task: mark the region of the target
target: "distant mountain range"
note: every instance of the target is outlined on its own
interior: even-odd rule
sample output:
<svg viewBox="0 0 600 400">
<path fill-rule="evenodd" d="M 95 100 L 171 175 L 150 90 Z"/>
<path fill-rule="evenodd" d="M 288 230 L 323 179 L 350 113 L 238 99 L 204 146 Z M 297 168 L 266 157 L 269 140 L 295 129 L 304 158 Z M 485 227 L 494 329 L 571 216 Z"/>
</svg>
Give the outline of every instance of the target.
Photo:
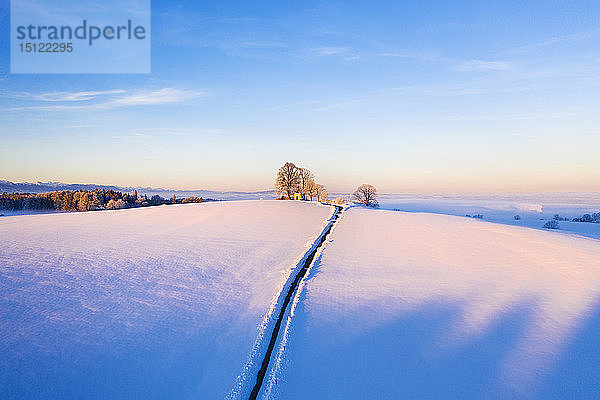
<svg viewBox="0 0 600 400">
<path fill-rule="evenodd" d="M 26 182 L 16 183 L 5 180 L 0 180 L 0 193 L 13 193 L 17 192 L 24 193 L 42 193 L 54 191 L 71 190 L 88 190 L 101 189 L 118 191 L 126 193 L 130 193 L 137 189 L 139 194 L 145 194 L 149 196 L 155 195 L 159 195 L 163 197 L 181 197 L 198 196 L 218 200 L 245 200 L 258 199 L 262 198 L 267 199 L 271 199 L 277 196 L 274 191 L 243 192 L 233 191 L 227 192 L 204 190 L 173 190 L 160 188 L 142 187 L 123 187 L 110 185 L 90 184 L 74 184 L 58 182 L 40 182 L 34 183 Z"/>
</svg>

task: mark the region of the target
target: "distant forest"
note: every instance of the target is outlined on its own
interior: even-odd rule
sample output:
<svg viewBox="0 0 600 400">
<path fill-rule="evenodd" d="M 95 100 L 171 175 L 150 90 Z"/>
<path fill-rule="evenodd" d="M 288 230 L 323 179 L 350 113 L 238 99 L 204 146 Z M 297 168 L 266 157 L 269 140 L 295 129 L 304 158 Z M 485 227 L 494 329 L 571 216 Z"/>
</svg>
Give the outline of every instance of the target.
<svg viewBox="0 0 600 400">
<path fill-rule="evenodd" d="M 200 203 L 206 201 L 201 197 L 190 197 L 178 199 L 174 196 L 170 199 L 165 199 L 157 194 L 149 198 L 145 195 L 139 196 L 136 190 L 131 194 L 124 194 L 118 191 L 101 189 L 93 190 L 68 190 L 43 193 L 6 193 L 0 194 L 0 209 L 11 210 L 49 210 L 72 211 L 87 211 L 109 209 L 117 209 L 152 206 L 167 204 Z"/>
</svg>

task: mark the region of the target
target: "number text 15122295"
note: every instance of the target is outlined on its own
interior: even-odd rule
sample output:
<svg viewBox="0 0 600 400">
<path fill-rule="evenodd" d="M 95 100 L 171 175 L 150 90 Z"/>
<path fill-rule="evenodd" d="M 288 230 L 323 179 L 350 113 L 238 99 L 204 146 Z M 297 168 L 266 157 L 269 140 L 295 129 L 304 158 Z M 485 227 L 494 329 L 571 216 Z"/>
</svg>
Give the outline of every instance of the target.
<svg viewBox="0 0 600 400">
<path fill-rule="evenodd" d="M 55 53 L 72 52 L 73 48 L 72 43 L 66 43 L 50 42 L 46 43 L 42 42 L 40 43 L 19 43 L 19 47 L 21 52 L 25 52 L 29 53 L 33 52 L 46 53 Z"/>
</svg>

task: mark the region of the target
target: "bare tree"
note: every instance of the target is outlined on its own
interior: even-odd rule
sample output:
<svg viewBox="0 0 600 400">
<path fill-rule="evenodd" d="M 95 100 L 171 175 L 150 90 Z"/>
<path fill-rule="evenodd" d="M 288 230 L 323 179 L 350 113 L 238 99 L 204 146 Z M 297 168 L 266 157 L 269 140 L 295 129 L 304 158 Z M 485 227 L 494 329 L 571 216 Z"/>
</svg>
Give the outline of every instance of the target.
<svg viewBox="0 0 600 400">
<path fill-rule="evenodd" d="M 316 182 L 312 179 L 307 182 L 306 187 L 306 192 L 305 196 L 310 199 L 311 202 L 318 194 Z"/>
<path fill-rule="evenodd" d="M 356 202 L 360 204 L 363 204 L 369 207 L 378 207 L 379 205 L 377 199 L 377 191 L 375 187 L 371 185 L 367 184 L 363 184 L 358 187 L 356 191 L 352 195 Z"/>
<path fill-rule="evenodd" d="M 106 207 L 108 209 L 122 209 L 127 207 L 127 203 L 124 200 L 120 199 L 117 200 L 111 199 L 108 203 Z"/>
<path fill-rule="evenodd" d="M 325 201 L 328 195 L 328 194 L 323 185 L 317 183 L 311 179 L 307 185 L 306 195 L 311 201 L 315 198 L 319 201 Z"/>
<path fill-rule="evenodd" d="M 281 195 L 286 194 L 288 199 L 292 199 L 294 193 L 298 192 L 300 181 L 300 177 L 299 168 L 292 163 L 286 162 L 278 171 L 276 179 L 275 186 L 277 193 Z"/>
<path fill-rule="evenodd" d="M 312 172 L 307 169 L 303 168 L 298 168 L 298 192 L 302 194 L 305 197 L 310 196 L 309 191 L 311 185 L 314 184 L 314 176 Z"/>
<path fill-rule="evenodd" d="M 320 184 L 317 184 L 316 187 L 317 191 L 317 195 L 316 195 L 319 201 L 324 202 L 325 202 L 328 196 L 328 194 L 324 186 Z"/>
</svg>

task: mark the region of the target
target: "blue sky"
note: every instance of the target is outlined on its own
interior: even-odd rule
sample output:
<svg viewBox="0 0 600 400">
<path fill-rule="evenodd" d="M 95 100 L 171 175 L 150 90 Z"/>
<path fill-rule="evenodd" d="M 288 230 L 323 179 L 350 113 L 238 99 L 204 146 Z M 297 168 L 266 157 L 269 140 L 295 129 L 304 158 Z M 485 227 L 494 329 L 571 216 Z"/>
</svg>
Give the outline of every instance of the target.
<svg viewBox="0 0 600 400">
<path fill-rule="evenodd" d="M 600 191 L 600 3 L 596 1 L 461 1 L 289 2 L 152 2 L 152 74 L 9 74 L 9 1 L 0 1 L 0 178 L 15 181 L 64 181 L 190 189 L 245 190 L 271 189 L 277 168 L 287 160 L 309 168 L 330 191 L 348 191 L 367 181 L 385 192 L 479 192 Z"/>
</svg>

